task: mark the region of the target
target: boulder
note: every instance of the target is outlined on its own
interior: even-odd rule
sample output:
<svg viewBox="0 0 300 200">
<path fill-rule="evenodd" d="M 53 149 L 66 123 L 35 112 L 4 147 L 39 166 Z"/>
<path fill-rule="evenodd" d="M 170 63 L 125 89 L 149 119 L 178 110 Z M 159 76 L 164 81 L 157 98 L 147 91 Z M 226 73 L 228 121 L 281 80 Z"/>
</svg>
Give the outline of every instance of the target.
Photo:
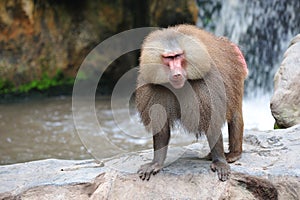
<svg viewBox="0 0 300 200">
<path fill-rule="evenodd" d="M 40 200 L 47 199 L 161 199 L 300 199 L 300 161 L 298 157 L 300 149 L 300 125 L 291 128 L 260 132 L 251 130 L 245 132 L 244 143 L 244 151 L 241 159 L 231 165 L 232 173 L 230 180 L 223 182 L 219 181 L 216 174 L 209 169 L 210 161 L 201 158 L 208 152 L 208 146 L 205 140 L 183 147 L 171 147 L 168 153 L 168 159 L 163 170 L 148 181 L 141 181 L 136 173 L 140 165 L 150 160 L 152 156 L 152 150 L 120 155 L 97 162 L 93 160 L 75 161 L 50 159 L 4 166 L 0 166 L 0 199 L 36 199 Z"/>
<path fill-rule="evenodd" d="M 293 38 L 288 49 L 287 50 L 284 55 L 284 58 L 279 69 L 276 74 L 274 80 L 274 93 L 270 105 L 272 113 L 275 119 L 278 126 L 283 128 L 290 127 L 297 124 L 300 124 L 300 62 L 300 33 L 294 38 Z"/>
</svg>

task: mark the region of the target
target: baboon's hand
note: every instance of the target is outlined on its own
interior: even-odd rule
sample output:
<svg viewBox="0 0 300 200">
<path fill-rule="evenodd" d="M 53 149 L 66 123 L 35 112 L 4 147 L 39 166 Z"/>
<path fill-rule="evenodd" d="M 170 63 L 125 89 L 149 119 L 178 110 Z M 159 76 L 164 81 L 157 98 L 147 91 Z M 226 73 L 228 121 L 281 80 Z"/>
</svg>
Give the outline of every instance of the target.
<svg viewBox="0 0 300 200">
<path fill-rule="evenodd" d="M 227 163 L 220 161 L 216 161 L 212 163 L 211 166 L 212 171 L 217 171 L 218 176 L 219 180 L 224 181 L 228 180 L 231 172 L 230 167 Z"/>
<path fill-rule="evenodd" d="M 150 179 L 151 175 L 155 175 L 159 172 L 162 167 L 161 165 L 160 165 L 156 162 L 151 162 L 146 164 L 145 164 L 141 166 L 137 173 L 138 173 L 140 178 L 143 180 L 147 180 L 148 181 Z"/>
</svg>

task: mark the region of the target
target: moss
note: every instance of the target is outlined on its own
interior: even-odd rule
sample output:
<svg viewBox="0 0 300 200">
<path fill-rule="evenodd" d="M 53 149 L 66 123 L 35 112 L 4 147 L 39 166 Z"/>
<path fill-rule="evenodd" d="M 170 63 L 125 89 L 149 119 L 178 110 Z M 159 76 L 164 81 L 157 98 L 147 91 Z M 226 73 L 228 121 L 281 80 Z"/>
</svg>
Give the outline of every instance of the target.
<svg viewBox="0 0 300 200">
<path fill-rule="evenodd" d="M 53 87 L 68 85 L 73 85 L 75 80 L 74 78 L 69 78 L 65 77 L 62 71 L 58 71 L 55 76 L 51 78 L 46 74 L 43 75 L 41 79 L 37 80 L 34 80 L 28 83 L 21 85 L 17 87 L 12 84 L 12 83 L 6 80 L 0 80 L 0 96 L 1 94 L 22 93 L 27 93 L 33 90 L 42 91 L 48 90 L 49 89 Z"/>
<path fill-rule="evenodd" d="M 274 124 L 274 128 L 275 130 L 278 129 L 285 129 L 285 127 L 280 126 L 276 121 Z"/>
<path fill-rule="evenodd" d="M 14 90 L 14 85 L 10 82 L 7 80 L 1 80 L 0 78 L 0 94 L 3 93 L 9 93 L 9 92 Z"/>
</svg>

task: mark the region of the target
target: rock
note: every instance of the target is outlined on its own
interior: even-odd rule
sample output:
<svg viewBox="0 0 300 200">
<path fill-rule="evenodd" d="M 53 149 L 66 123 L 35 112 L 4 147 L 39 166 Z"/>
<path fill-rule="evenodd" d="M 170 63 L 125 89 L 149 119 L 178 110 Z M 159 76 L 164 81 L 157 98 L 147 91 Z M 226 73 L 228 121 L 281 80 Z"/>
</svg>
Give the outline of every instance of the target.
<svg viewBox="0 0 300 200">
<path fill-rule="evenodd" d="M 274 117 L 278 126 L 283 128 L 290 127 L 297 124 L 300 124 L 300 80 L 300 43 L 300 34 L 298 34 L 291 42 L 289 47 L 285 53 L 284 58 L 279 69 L 276 74 L 274 80 L 274 92 L 273 96 L 271 100 L 271 110 Z"/>
<path fill-rule="evenodd" d="M 147 181 L 140 180 L 136 173 L 139 165 L 149 161 L 153 155 L 151 150 L 122 155 L 103 160 L 100 164 L 92 160 L 78 161 L 57 160 L 53 159 L 4 166 L 0 166 L 0 199 L 109 199 L 300 199 L 300 162 L 299 158 L 300 144 L 300 125 L 287 129 L 260 132 L 256 131 L 246 131 L 244 141 L 244 151 L 241 159 L 231 165 L 232 173 L 230 180 L 225 182 L 219 181 L 216 174 L 209 169 L 210 161 L 200 158 L 208 152 L 208 146 L 205 140 L 185 147 L 171 147 L 168 153 L 168 160 L 164 169 L 158 174 Z"/>
<path fill-rule="evenodd" d="M 186 23 L 190 24 L 194 24 L 197 22 L 198 18 L 198 7 L 195 1 L 191 0 L 151 0 L 149 16 L 150 16 L 150 23 L 152 26 L 159 27 L 166 27 L 178 24 Z"/>
<path fill-rule="evenodd" d="M 93 181 L 97 175 L 102 173 L 104 169 L 98 166 L 102 166 L 92 160 L 76 161 L 50 159 L 44 160 L 4 166 L 0 166 L 0 180 L 6 184 L 0 184 L 0 199 L 3 199 L 14 196 L 21 196 L 25 198 L 31 194 L 40 195 L 44 194 L 46 199 L 47 196 L 52 195 L 50 199 L 54 199 L 65 196 L 79 195 L 87 195 L 86 191 L 82 192 L 82 194 L 76 188 L 80 188 L 86 184 L 93 182 Z"/>
<path fill-rule="evenodd" d="M 104 40 L 109 37 L 120 32 L 137 27 L 146 27 L 159 25 L 156 20 L 165 19 L 166 13 L 171 18 L 172 12 L 181 17 L 178 20 L 182 23 L 186 22 L 195 24 L 197 19 L 197 4 L 192 0 L 172 1 L 168 0 L 142 1 L 138 0 L 96 1 L 92 0 L 82 1 L 49 1 L 17 0 L 0 1 L 0 93 L 6 89 L 13 89 L 32 82 L 36 80 L 40 80 L 45 76 L 52 78 L 59 72 L 62 72 L 64 76 L 74 78 L 82 62 L 91 50 Z M 112 80 L 119 77 L 133 66 L 137 65 L 137 56 L 125 55 L 121 58 L 116 60 L 107 71 L 106 77 L 108 82 L 113 85 Z M 102 58 L 95 58 L 94 62 L 95 70 L 100 70 L 96 60 Z M 174 20 L 168 22 L 176 23 Z"/>
<path fill-rule="evenodd" d="M 124 21 L 134 18 L 129 6 L 125 7 L 121 1 L 108 2 L 98 1 L 68 1 L 58 2 L 25 0 L 9 0 L 0 2 L 1 11 L 0 18 L 0 47 L 1 51 L 0 56 L 0 83 L 3 82 L 9 85 L 20 86 L 35 80 L 40 80 L 44 75 L 52 78 L 59 72 L 63 72 L 64 76 L 69 77 L 75 77 L 77 71 L 86 55 L 100 42 L 111 35 L 131 27 L 131 21 Z M 136 15 L 140 14 L 137 11 Z"/>
</svg>

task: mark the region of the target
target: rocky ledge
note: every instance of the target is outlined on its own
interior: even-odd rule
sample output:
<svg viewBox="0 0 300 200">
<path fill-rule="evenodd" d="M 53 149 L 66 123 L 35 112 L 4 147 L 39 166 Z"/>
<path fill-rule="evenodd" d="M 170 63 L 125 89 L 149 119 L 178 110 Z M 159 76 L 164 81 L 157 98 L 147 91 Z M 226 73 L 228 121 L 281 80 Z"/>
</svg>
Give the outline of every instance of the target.
<svg viewBox="0 0 300 200">
<path fill-rule="evenodd" d="M 232 173 L 230 180 L 225 182 L 219 181 L 216 174 L 209 170 L 210 161 L 204 160 L 199 152 L 207 153 L 207 148 L 204 144 L 206 140 L 184 147 L 176 147 L 170 148 L 166 165 L 163 171 L 153 177 L 148 181 L 141 181 L 135 172 L 141 164 L 146 162 L 152 158 L 152 150 L 121 155 L 98 162 L 91 160 L 79 161 L 59 160 L 51 159 L 4 166 L 0 166 L 0 199 L 109 199 L 300 199 L 300 161 L 299 157 L 300 147 L 300 124 L 291 128 L 283 130 L 266 131 L 262 132 L 249 130 L 245 131 L 244 144 L 244 150 L 242 158 L 231 165 Z"/>
</svg>

